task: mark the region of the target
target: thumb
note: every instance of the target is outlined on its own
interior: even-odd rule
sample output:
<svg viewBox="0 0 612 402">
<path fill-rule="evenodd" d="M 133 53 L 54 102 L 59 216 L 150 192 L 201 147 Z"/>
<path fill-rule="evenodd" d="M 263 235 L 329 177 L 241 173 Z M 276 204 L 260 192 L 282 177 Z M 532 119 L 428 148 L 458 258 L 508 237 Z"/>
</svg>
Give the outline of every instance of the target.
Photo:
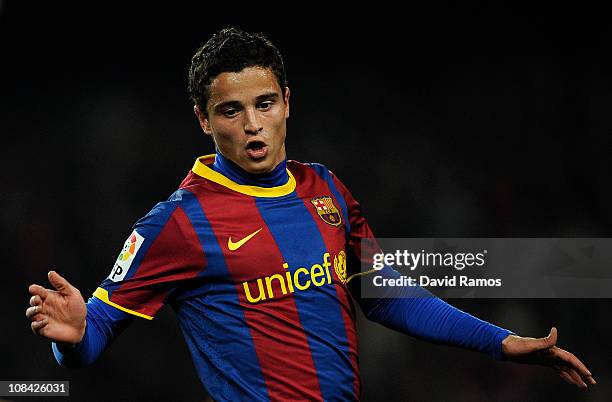
<svg viewBox="0 0 612 402">
<path fill-rule="evenodd" d="M 539 350 L 540 349 L 547 349 L 552 347 L 556 345 L 557 339 L 557 331 L 556 327 L 552 327 L 548 336 L 539 339 L 541 342 Z"/>
<path fill-rule="evenodd" d="M 48 276 L 49 281 L 53 287 L 61 293 L 68 293 L 72 286 L 71 285 L 67 280 L 54 271 L 49 271 Z"/>
</svg>

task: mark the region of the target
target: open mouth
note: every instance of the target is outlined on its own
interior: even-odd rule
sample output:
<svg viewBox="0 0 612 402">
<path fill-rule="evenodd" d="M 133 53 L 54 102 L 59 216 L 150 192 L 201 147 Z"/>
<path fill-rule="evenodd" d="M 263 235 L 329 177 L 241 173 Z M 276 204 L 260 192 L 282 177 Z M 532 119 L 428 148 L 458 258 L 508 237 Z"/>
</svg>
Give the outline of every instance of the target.
<svg viewBox="0 0 612 402">
<path fill-rule="evenodd" d="M 268 148 L 266 144 L 262 141 L 254 140 L 247 143 L 246 147 L 246 151 L 248 156 L 253 159 L 260 159 L 265 157 L 267 153 Z"/>
</svg>

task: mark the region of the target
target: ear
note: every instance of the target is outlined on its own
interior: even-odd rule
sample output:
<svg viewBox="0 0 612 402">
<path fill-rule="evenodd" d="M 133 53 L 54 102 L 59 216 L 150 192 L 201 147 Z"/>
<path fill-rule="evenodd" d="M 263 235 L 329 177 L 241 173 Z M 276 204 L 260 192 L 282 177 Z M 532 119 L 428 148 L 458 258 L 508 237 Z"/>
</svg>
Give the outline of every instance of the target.
<svg viewBox="0 0 612 402">
<path fill-rule="evenodd" d="M 288 118 L 290 113 L 289 112 L 290 107 L 289 106 L 290 91 L 289 87 L 285 87 L 284 104 L 285 102 L 285 116 L 286 120 Z"/>
<path fill-rule="evenodd" d="M 199 106 L 195 105 L 194 106 L 194 112 L 204 133 L 208 135 L 212 135 L 212 131 L 210 125 L 210 123 L 205 113 L 200 110 Z"/>
</svg>

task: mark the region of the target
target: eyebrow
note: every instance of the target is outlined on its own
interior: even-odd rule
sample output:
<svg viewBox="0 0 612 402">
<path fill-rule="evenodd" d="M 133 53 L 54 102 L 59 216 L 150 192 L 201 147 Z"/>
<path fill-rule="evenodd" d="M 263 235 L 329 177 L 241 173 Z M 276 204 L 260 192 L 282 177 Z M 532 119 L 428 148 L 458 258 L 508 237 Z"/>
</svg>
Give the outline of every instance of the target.
<svg viewBox="0 0 612 402">
<path fill-rule="evenodd" d="M 217 111 L 230 107 L 235 108 L 240 107 L 241 103 L 237 101 L 227 101 L 219 104 L 214 107 L 214 110 Z M 256 101 L 257 103 L 262 101 L 276 99 L 279 97 L 279 94 L 275 92 L 267 92 L 256 97 Z"/>
<path fill-rule="evenodd" d="M 270 92 L 257 96 L 256 101 L 258 102 L 266 100 L 278 98 L 278 93 L 274 92 Z"/>
</svg>

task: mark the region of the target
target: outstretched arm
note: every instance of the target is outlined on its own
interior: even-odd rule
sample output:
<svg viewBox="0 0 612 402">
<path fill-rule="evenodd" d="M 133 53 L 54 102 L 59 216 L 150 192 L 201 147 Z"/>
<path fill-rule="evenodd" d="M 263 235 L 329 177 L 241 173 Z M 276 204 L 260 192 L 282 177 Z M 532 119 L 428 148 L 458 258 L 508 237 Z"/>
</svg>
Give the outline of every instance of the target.
<svg viewBox="0 0 612 402">
<path fill-rule="evenodd" d="M 351 282 L 351 291 L 356 297 L 362 310 L 368 319 L 397 331 L 431 342 L 461 347 L 466 349 L 479 351 L 490 355 L 500 360 L 506 358 L 502 352 L 502 341 L 509 336 L 512 332 L 479 319 L 467 313 L 452 306 L 420 286 L 408 287 L 387 288 L 384 297 L 374 298 L 366 298 L 361 296 L 362 286 L 369 287 L 371 282 L 368 275 Z M 375 274 L 388 278 L 399 278 L 399 273 L 388 266 Z"/>
<path fill-rule="evenodd" d="M 557 330 L 553 327 L 549 335 L 543 338 L 521 337 L 507 330 L 481 320 L 452 306 L 430 294 L 427 290 L 419 287 L 402 287 L 390 290 L 384 298 L 372 299 L 360 298 L 359 302 L 368 319 L 398 331 L 432 342 L 447 344 L 487 353 L 499 359 L 528 364 L 535 364 L 553 368 L 563 380 L 582 388 L 597 384 L 587 367 L 573 354 L 556 346 L 557 338 Z M 387 276 L 393 277 L 397 272 L 387 267 L 380 272 Z M 353 284 L 354 291 L 358 293 L 355 284 Z"/>
<path fill-rule="evenodd" d="M 451 306 L 430 294 L 427 290 L 419 287 L 408 289 L 404 288 L 391 290 L 385 298 L 369 299 L 361 297 L 361 277 L 357 277 L 349 287 L 366 315 L 371 320 L 396 330 L 416 336 L 430 341 L 454 345 L 489 353 L 499 359 L 504 359 L 516 362 L 549 366 L 555 369 L 564 380 L 583 388 L 596 383 L 591 374 L 581 361 L 572 354 L 555 346 L 557 338 L 556 328 L 552 329 L 550 335 L 545 338 L 532 338 L 520 337 L 507 330 L 481 320 Z M 336 177 L 328 173 L 327 179 L 330 186 L 337 188 L 345 205 L 341 205 L 344 219 L 348 222 L 347 229 L 347 251 L 349 258 L 354 260 L 346 265 L 356 267 L 354 272 L 358 272 L 362 262 L 362 240 L 375 238 L 361 211 L 361 207 L 348 190 Z M 377 273 L 391 277 L 400 276 L 396 271 L 387 267 Z M 363 260 L 370 266 L 368 259 Z"/>
<path fill-rule="evenodd" d="M 195 233 L 191 223 L 180 205 L 189 192 L 177 191 L 168 201 L 159 203 L 145 216 L 136 223 L 114 265 L 111 274 L 105 278 L 86 305 L 80 292 L 65 279 L 55 272 L 49 272 L 49 281 L 54 289 L 47 289 L 39 285 L 31 285 L 29 290 L 32 295 L 26 315 L 31 321 L 32 330 L 37 334 L 53 341 L 53 350 L 56 358 L 61 365 L 71 367 L 80 367 L 94 362 L 111 342 L 136 316 L 151 320 L 164 304 L 168 295 L 182 281 L 191 279 L 206 266 L 199 238 L 195 236 L 186 236 L 186 233 Z M 128 281 L 128 286 L 122 286 Z"/>
</svg>

